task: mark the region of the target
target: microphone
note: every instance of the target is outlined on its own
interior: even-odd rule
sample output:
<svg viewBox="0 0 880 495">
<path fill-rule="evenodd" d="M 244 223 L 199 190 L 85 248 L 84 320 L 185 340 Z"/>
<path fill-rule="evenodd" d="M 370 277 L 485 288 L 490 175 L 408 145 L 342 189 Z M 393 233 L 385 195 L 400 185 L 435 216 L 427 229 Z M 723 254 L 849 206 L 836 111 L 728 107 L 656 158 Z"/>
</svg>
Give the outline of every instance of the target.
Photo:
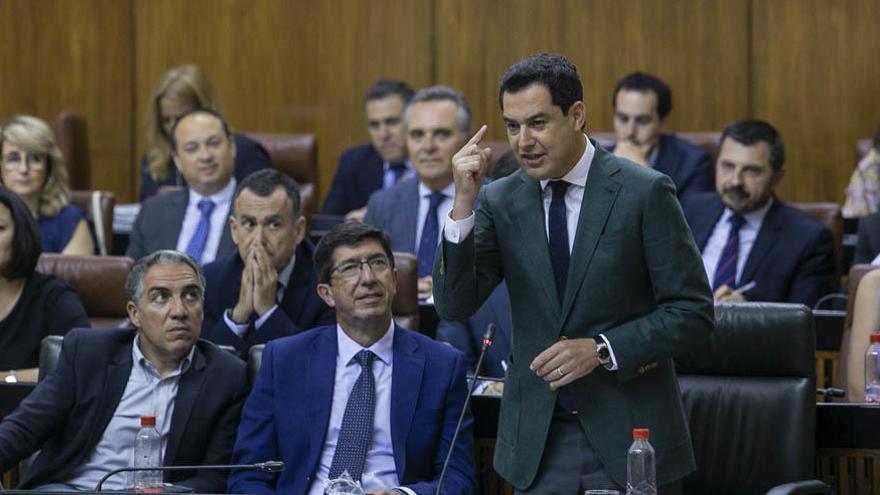
<svg viewBox="0 0 880 495">
<path fill-rule="evenodd" d="M 440 495 L 444 479 L 454 450 L 455 444 L 459 435 L 463 420 L 468 409 L 471 396 L 478 382 L 477 378 L 481 369 L 483 360 L 488 349 L 492 345 L 494 336 L 496 329 L 496 324 L 490 323 L 487 327 L 482 340 L 482 347 L 474 372 L 474 378 L 469 388 L 464 405 L 460 414 L 449 448 L 436 488 L 435 495 Z"/>
<path fill-rule="evenodd" d="M 94 491 L 102 492 L 102 484 L 109 478 L 119 473 L 127 472 L 150 471 L 159 471 L 163 472 L 184 471 L 211 470 L 223 470 L 227 471 L 236 470 L 253 470 L 265 472 L 280 472 L 285 469 L 285 465 L 283 461 L 268 461 L 260 463 L 232 465 L 209 465 L 187 466 L 170 466 L 148 467 L 129 467 L 117 469 L 112 471 L 99 480 Z"/>
</svg>

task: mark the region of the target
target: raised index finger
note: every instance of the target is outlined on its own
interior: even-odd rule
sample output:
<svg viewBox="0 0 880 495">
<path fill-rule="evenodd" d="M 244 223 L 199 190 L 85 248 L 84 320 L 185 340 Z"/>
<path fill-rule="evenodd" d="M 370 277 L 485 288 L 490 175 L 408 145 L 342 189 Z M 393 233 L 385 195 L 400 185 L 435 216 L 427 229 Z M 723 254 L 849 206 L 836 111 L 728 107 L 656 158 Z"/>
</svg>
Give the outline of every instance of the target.
<svg viewBox="0 0 880 495">
<path fill-rule="evenodd" d="M 484 124 L 467 143 L 466 146 L 473 145 L 479 143 L 487 130 L 487 126 L 488 125 Z"/>
</svg>

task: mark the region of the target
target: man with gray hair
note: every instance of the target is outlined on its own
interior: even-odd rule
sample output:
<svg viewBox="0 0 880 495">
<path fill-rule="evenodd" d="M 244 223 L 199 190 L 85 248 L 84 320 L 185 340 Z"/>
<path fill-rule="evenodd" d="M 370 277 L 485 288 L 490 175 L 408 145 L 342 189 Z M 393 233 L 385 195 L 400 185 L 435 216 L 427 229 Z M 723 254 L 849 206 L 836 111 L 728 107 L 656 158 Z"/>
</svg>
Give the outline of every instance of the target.
<svg viewBox="0 0 880 495">
<path fill-rule="evenodd" d="M 416 254 L 419 264 L 419 295 L 421 299 L 429 297 L 432 289 L 431 274 L 435 253 L 444 221 L 450 212 L 455 191 L 452 170 L 452 156 L 465 144 L 470 129 L 471 115 L 467 101 L 460 93 L 446 86 L 432 86 L 419 91 L 407 105 L 404 114 L 408 152 L 417 176 L 405 179 L 390 189 L 378 191 L 371 196 L 364 221 L 381 228 L 390 234 L 392 250 Z"/>
<path fill-rule="evenodd" d="M 242 406 L 248 392 L 245 364 L 240 359 L 208 342 L 199 339 L 202 317 L 204 282 L 199 266 L 191 256 L 163 249 L 138 260 L 126 281 L 128 315 L 135 329 L 74 329 L 65 336 L 57 366 L 47 375 L 17 409 L 0 423 L 0 469 L 5 471 L 38 450 L 42 451 L 23 475 L 18 488 L 51 491 L 93 490 L 100 479 L 111 471 L 134 465 L 134 441 L 142 417 L 153 416 L 161 439 L 161 465 L 221 465 L 229 462 Z M 164 481 L 186 486 L 199 493 L 222 493 L 225 489 L 225 473 L 209 470 L 169 474 Z M 115 475 L 102 485 L 107 489 L 119 490 L 131 488 L 129 476 Z"/>
</svg>

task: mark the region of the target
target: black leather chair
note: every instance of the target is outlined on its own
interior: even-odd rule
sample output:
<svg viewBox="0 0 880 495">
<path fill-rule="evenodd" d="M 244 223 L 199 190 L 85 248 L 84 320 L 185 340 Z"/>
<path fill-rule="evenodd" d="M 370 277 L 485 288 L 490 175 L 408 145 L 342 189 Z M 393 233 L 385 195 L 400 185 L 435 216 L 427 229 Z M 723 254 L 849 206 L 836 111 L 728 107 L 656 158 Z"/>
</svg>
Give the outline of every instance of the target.
<svg viewBox="0 0 880 495">
<path fill-rule="evenodd" d="M 62 345 L 64 337 L 59 335 L 50 335 L 42 339 L 39 357 L 39 374 L 38 379 L 41 381 L 56 367 L 59 360 Z"/>
<path fill-rule="evenodd" d="M 684 480 L 684 492 L 694 494 L 737 495 L 764 494 L 773 489 L 775 495 L 786 493 L 820 494 L 831 492 L 827 485 L 813 480 L 815 441 L 815 344 L 812 312 L 803 305 L 764 303 L 716 304 L 715 311 L 716 325 L 705 350 L 676 360 L 683 403 L 688 417 L 698 470 Z"/>
</svg>

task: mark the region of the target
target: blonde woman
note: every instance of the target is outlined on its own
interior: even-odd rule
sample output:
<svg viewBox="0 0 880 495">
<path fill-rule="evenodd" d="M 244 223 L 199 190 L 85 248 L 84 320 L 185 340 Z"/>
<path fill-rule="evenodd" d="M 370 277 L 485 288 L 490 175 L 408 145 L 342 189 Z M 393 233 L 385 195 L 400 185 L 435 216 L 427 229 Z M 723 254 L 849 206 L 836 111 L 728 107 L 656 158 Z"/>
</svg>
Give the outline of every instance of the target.
<svg viewBox="0 0 880 495">
<path fill-rule="evenodd" d="M 73 255 L 92 255 L 96 249 L 83 211 L 69 202 L 69 192 L 68 179 L 61 151 L 54 141 L 52 130 L 44 121 L 32 116 L 20 115 L 11 118 L 0 125 L 0 182 L 21 198 L 38 221 L 41 235 L 43 252 Z"/>
<path fill-rule="evenodd" d="M 183 65 L 171 69 L 164 75 L 153 94 L 148 107 L 146 137 L 147 151 L 141 160 L 141 184 L 139 198 L 141 202 L 156 194 L 166 187 L 182 187 L 186 185 L 184 179 L 178 172 L 171 159 L 171 147 L 170 132 L 177 118 L 184 113 L 192 109 L 201 108 L 219 111 L 213 88 L 204 72 L 197 65 Z M 256 170 L 272 167 L 267 151 L 258 143 L 240 134 L 234 134 L 236 148 L 235 169 L 234 175 L 239 182 L 246 176 Z"/>
</svg>

